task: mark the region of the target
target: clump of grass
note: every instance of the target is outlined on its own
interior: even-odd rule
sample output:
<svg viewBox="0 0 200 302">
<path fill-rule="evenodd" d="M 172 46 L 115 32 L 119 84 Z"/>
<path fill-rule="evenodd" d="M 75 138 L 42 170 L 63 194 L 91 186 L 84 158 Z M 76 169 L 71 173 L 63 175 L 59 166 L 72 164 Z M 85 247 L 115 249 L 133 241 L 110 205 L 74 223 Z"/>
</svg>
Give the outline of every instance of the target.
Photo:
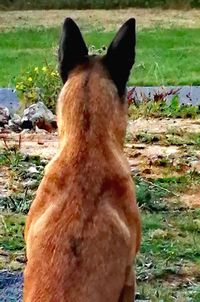
<svg viewBox="0 0 200 302">
<path fill-rule="evenodd" d="M 31 204 L 34 195 L 31 191 L 30 193 L 27 188 L 26 188 L 24 193 L 15 193 L 11 194 L 8 196 L 0 197 L 0 210 L 3 211 L 16 213 L 20 213 L 27 214 Z"/>
<path fill-rule="evenodd" d="M 11 251 L 15 251 L 24 249 L 24 241 L 23 234 L 25 222 L 25 218 L 23 215 L 19 214 L 3 214 L 5 215 L 0 215 L 0 243 L 0 248 L 2 248 L 5 250 Z"/>
<path fill-rule="evenodd" d="M 159 142 L 160 138 L 160 136 L 156 134 L 153 134 L 145 132 L 143 132 L 136 134 L 135 137 L 136 140 L 142 143 L 155 143 Z"/>
<path fill-rule="evenodd" d="M 37 188 L 42 178 L 43 174 L 44 168 L 47 162 L 43 160 L 38 156 L 23 155 L 18 149 L 14 148 L 15 149 L 7 147 L 1 152 L 0 159 L 0 165 L 7 167 L 9 177 L 7 185 L 7 189 L 9 190 L 9 195 L 5 197 L 0 197 L 0 209 L 3 211 L 10 211 L 16 213 L 27 213 L 29 209 L 32 200 L 35 194 Z"/>
<path fill-rule="evenodd" d="M 158 211 L 167 210 L 167 204 L 163 202 L 163 198 L 170 194 L 161 186 L 154 185 L 154 183 L 148 181 L 141 177 L 136 176 L 138 177 L 135 178 L 136 192 L 137 202 L 139 206 L 143 209 L 146 209 L 150 211 Z"/>
</svg>

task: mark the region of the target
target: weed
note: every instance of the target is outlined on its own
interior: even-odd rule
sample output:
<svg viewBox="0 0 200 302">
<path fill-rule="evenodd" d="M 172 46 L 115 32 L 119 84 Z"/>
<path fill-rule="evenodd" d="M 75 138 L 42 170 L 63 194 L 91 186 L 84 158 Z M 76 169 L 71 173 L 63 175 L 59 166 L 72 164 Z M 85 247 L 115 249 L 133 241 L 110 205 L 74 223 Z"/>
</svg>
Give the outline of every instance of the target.
<svg viewBox="0 0 200 302">
<path fill-rule="evenodd" d="M 57 98 L 58 98 L 58 94 L 61 88 L 61 85 L 59 77 L 55 67 L 48 64 L 44 65 L 46 66 L 40 67 L 35 67 L 23 74 L 18 76 L 16 80 L 16 89 L 19 96 L 22 102 L 26 107 L 36 102 L 41 101 L 50 109 L 55 113 Z"/>
<path fill-rule="evenodd" d="M 143 134 L 142 132 L 137 134 L 136 133 L 136 137 L 135 135 L 136 140 L 142 143 L 154 143 L 159 142 L 160 137 L 159 136 L 159 135 L 148 133 L 144 132 Z"/>
<path fill-rule="evenodd" d="M 143 178 L 142 178 L 138 176 L 135 178 L 136 190 L 137 202 L 139 206 L 143 209 L 147 209 L 151 211 L 156 211 L 167 210 L 167 206 L 166 205 L 162 200 L 162 198 L 167 196 L 171 192 L 167 192 L 164 187 L 163 189 L 161 186 L 154 185 L 156 184 L 149 182 Z"/>
<path fill-rule="evenodd" d="M 8 171 L 9 179 L 8 178 L 7 188 L 10 192 L 9 196 L 0 198 L 0 209 L 3 211 L 9 211 L 17 213 L 27 213 L 36 190 L 42 178 L 45 165 L 46 165 L 46 161 L 42 161 L 39 156 L 34 156 L 24 155 L 19 151 L 14 150 L 5 148 L 1 153 L 0 158 L 0 164 L 8 167 Z"/>
<path fill-rule="evenodd" d="M 165 97 L 161 100 L 161 96 L 157 96 L 156 99 L 152 100 L 145 99 L 141 102 L 137 103 L 134 99 L 130 100 L 130 96 L 129 99 L 129 114 L 130 118 L 135 119 L 139 117 L 151 117 L 158 118 L 162 117 L 173 118 L 190 118 L 194 119 L 200 117 L 200 107 L 198 106 L 193 106 L 190 104 L 181 104 L 177 96 L 175 95 L 172 99 L 170 103 L 167 103 Z"/>
</svg>

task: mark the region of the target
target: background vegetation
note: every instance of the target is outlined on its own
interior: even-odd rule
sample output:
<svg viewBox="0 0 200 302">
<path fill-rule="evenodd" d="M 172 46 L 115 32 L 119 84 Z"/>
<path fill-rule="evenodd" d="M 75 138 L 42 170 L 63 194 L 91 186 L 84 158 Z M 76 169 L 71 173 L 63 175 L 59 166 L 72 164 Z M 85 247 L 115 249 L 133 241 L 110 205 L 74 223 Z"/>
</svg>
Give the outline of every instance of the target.
<svg viewBox="0 0 200 302">
<path fill-rule="evenodd" d="M 114 8 L 137 7 L 152 7 L 175 8 L 186 8 L 190 7 L 192 8 L 196 7 L 200 7 L 200 0 L 56 0 L 58 1 L 50 0 L 33 0 L 29 1 L 23 0 L 0 0 L 0 8 L 3 9 L 61 9 L 65 8 L 78 9 L 105 8 L 109 9 Z"/>
<path fill-rule="evenodd" d="M 199 68 L 200 28 L 172 28 L 168 29 L 156 28 L 152 29 L 145 29 L 138 32 L 137 51 L 136 61 L 129 81 L 129 85 L 156 85 L 200 85 Z M 57 57 L 57 48 L 60 30 L 59 28 L 44 28 L 36 27 L 29 29 L 18 29 L 5 32 L 0 32 L 0 86 L 13 86 L 15 77 L 20 75 L 26 73 L 29 68 L 41 67 L 46 63 L 54 65 L 56 71 Z M 103 32 L 100 30 L 91 28 L 91 32 L 85 32 L 84 36 L 88 45 L 94 45 L 96 50 L 104 45 L 109 45 L 115 33 L 113 32 Z"/>
</svg>

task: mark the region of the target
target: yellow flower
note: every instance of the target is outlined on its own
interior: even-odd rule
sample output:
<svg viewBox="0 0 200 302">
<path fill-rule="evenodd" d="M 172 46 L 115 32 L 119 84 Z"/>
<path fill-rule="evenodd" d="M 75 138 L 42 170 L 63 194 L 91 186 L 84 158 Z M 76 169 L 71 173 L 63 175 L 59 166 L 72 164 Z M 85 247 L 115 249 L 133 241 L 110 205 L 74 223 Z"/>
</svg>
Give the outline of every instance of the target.
<svg viewBox="0 0 200 302">
<path fill-rule="evenodd" d="M 57 74 L 55 72 L 51 72 L 51 76 L 55 76 Z"/>
<path fill-rule="evenodd" d="M 16 89 L 20 88 L 19 87 L 18 83 L 16 86 Z"/>
<path fill-rule="evenodd" d="M 43 72 L 47 71 L 47 67 L 45 65 L 42 69 L 42 71 L 45 71 Z"/>
<path fill-rule="evenodd" d="M 36 72 L 38 72 L 38 67 L 35 67 L 34 70 Z"/>
<path fill-rule="evenodd" d="M 29 77 L 28 80 L 30 82 L 32 82 L 32 77 Z"/>
</svg>

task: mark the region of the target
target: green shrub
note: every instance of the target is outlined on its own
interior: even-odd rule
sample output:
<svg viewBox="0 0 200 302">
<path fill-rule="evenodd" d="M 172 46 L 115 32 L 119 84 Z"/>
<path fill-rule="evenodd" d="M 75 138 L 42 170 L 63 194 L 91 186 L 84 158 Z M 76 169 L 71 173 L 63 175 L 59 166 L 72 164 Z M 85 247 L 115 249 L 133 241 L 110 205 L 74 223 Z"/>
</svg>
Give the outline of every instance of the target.
<svg viewBox="0 0 200 302">
<path fill-rule="evenodd" d="M 51 111 L 55 112 L 58 95 L 61 88 L 61 82 L 58 73 L 53 66 L 47 64 L 42 67 L 35 67 L 23 74 L 18 76 L 16 79 L 16 90 L 19 97 L 23 105 L 28 106 L 41 100 Z"/>
</svg>

